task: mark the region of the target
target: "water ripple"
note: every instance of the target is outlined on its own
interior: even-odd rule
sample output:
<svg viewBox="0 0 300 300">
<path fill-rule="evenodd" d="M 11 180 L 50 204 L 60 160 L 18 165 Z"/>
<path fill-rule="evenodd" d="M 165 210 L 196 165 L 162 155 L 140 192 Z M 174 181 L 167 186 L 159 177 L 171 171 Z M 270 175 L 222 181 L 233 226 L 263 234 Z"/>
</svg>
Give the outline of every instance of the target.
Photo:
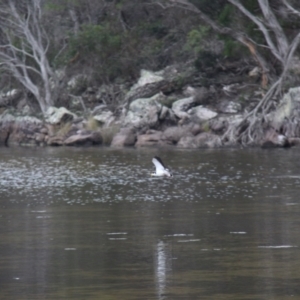
<svg viewBox="0 0 300 300">
<path fill-rule="evenodd" d="M 174 174 L 174 178 L 159 178 L 149 176 L 153 169 L 150 157 L 145 160 L 134 160 L 133 155 L 123 158 L 113 153 L 107 153 L 97 158 L 87 155 L 82 155 L 83 151 L 77 155 L 57 157 L 53 155 L 47 156 L 40 155 L 34 156 L 26 156 L 18 158 L 11 157 L 0 162 L 1 169 L 0 178 L 0 197 L 6 197 L 11 202 L 30 202 L 50 204 L 63 201 L 69 204 L 85 204 L 95 202 L 148 201 L 152 202 L 159 201 L 183 201 L 188 202 L 206 200 L 213 201 L 217 199 L 226 201 L 234 199 L 245 200 L 250 200 L 259 195 L 265 190 L 269 191 L 268 197 L 278 197 L 281 185 L 284 180 L 286 185 L 296 185 L 299 181 L 299 175 L 278 176 L 276 167 L 265 171 L 264 166 L 259 166 L 259 172 L 255 172 L 251 166 L 247 164 L 240 166 L 231 162 L 224 163 L 220 168 L 220 164 L 200 161 L 196 163 L 192 161 L 172 164 Z"/>
</svg>

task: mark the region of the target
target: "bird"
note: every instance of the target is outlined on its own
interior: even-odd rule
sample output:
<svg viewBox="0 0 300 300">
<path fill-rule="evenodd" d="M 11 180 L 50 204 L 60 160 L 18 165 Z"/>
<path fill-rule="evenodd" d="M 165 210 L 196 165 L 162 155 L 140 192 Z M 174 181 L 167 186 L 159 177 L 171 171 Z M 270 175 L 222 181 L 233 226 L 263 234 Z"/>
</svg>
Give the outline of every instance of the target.
<svg viewBox="0 0 300 300">
<path fill-rule="evenodd" d="M 170 169 L 166 168 L 162 161 L 159 157 L 155 156 L 152 160 L 153 164 L 154 164 L 156 169 L 155 173 L 152 173 L 151 176 L 164 176 L 171 177 L 173 176 L 169 170 Z"/>
</svg>

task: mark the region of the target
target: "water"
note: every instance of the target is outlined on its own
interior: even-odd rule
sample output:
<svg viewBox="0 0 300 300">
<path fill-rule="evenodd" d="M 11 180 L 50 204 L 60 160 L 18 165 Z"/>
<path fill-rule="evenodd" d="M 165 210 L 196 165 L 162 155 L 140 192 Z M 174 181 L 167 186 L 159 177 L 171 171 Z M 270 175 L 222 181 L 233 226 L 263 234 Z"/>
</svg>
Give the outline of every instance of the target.
<svg viewBox="0 0 300 300">
<path fill-rule="evenodd" d="M 207 150 L 189 151 L 148 149 L 60 148 L 33 149 L 21 148 L 0 148 L 0 299 L 159 299 L 300 299 L 300 199 L 299 195 L 300 177 L 300 153 L 298 149 L 282 150 Z M 173 172 L 174 178 L 157 178 L 148 176 L 154 170 L 150 159 L 155 155 L 160 156 Z"/>
</svg>

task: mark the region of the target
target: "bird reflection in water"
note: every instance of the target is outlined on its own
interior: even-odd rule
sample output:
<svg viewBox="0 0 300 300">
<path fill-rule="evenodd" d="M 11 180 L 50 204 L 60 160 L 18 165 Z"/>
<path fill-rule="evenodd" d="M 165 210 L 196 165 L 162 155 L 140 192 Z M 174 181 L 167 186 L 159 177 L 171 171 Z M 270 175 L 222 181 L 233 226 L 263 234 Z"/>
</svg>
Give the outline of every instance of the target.
<svg viewBox="0 0 300 300">
<path fill-rule="evenodd" d="M 167 284 L 167 276 L 171 271 L 171 257 L 170 248 L 168 244 L 162 241 L 159 241 L 156 246 L 156 263 L 155 268 L 156 282 L 158 299 L 160 300 L 165 299 L 165 292 Z"/>
</svg>

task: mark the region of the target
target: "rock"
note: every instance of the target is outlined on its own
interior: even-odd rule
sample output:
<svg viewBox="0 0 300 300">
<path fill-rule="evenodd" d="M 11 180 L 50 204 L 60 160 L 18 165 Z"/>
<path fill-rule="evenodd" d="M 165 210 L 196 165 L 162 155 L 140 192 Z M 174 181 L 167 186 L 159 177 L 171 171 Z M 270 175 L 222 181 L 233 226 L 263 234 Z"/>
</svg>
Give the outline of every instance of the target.
<svg viewBox="0 0 300 300">
<path fill-rule="evenodd" d="M 161 92 L 166 95 L 168 95 L 177 91 L 180 91 L 189 79 L 193 77 L 196 71 L 195 67 L 193 67 L 188 64 L 181 64 L 183 65 L 176 64 L 178 65 L 168 66 L 163 70 L 156 72 L 142 70 L 140 78 L 137 84 L 135 84 L 125 96 L 125 103 L 130 104 L 133 100 L 141 98 L 147 98 L 151 97 L 156 94 Z"/>
<path fill-rule="evenodd" d="M 129 110 L 123 122 L 123 127 L 133 126 L 136 128 L 150 127 L 148 128 L 154 127 L 158 124 L 159 120 L 159 116 L 162 110 L 162 106 L 159 102 L 160 98 L 165 96 L 161 94 L 157 94 L 150 98 L 143 98 L 132 101 L 129 107 Z"/>
<path fill-rule="evenodd" d="M 132 89 L 135 89 L 139 87 L 144 86 L 147 84 L 148 84 L 161 81 L 164 79 L 161 75 L 158 75 L 158 73 L 147 70 L 142 69 L 140 72 L 140 77 L 138 81 L 135 85 L 133 85 Z"/>
<path fill-rule="evenodd" d="M 162 120 L 163 121 L 166 117 L 169 111 L 169 110 L 166 106 L 162 106 L 162 108 L 159 116 L 159 120 Z"/>
<path fill-rule="evenodd" d="M 196 136 L 198 143 L 199 148 L 207 147 L 210 148 L 218 148 L 222 146 L 222 142 L 220 137 L 217 135 L 210 133 L 202 133 Z"/>
<path fill-rule="evenodd" d="M 194 97 L 187 97 L 189 98 L 185 98 L 175 101 L 172 105 L 172 109 L 174 113 L 177 117 L 181 119 L 185 118 L 189 118 L 189 114 L 186 112 L 194 106 L 196 105 L 196 103 Z"/>
<path fill-rule="evenodd" d="M 197 106 L 195 107 L 194 107 L 188 111 L 190 115 L 191 120 L 195 122 L 196 123 L 200 123 L 215 118 L 218 114 L 215 112 L 209 109 L 202 106 Z"/>
<path fill-rule="evenodd" d="M 38 132 L 35 132 L 39 130 L 27 127 L 20 127 L 15 125 L 9 137 L 9 145 L 43 145 L 45 141 L 45 136 L 43 135 L 40 136 Z"/>
<path fill-rule="evenodd" d="M 226 118 L 222 117 L 221 117 L 219 118 L 218 118 L 211 120 L 209 125 L 211 130 L 216 133 L 222 134 L 223 133 L 224 133 L 228 126 L 228 122 Z"/>
<path fill-rule="evenodd" d="M 46 135 L 41 133 L 35 133 L 34 138 L 36 142 L 40 143 L 44 143 L 45 141 L 45 139 Z"/>
<path fill-rule="evenodd" d="M 298 137 L 292 137 L 288 139 L 288 141 L 291 146 L 298 146 L 299 148 L 300 144 L 300 138 Z"/>
<path fill-rule="evenodd" d="M 0 141 L 1 144 L 5 143 L 7 136 L 8 135 L 10 134 L 12 130 L 12 126 L 14 125 L 16 118 L 12 115 L 6 112 L 1 115 L 0 116 L 0 134 L 2 137 Z"/>
<path fill-rule="evenodd" d="M 137 141 L 135 145 L 137 147 L 142 147 L 155 146 L 159 145 L 162 135 L 162 131 L 150 130 L 143 134 L 138 136 Z"/>
<path fill-rule="evenodd" d="M 135 99 L 152 97 L 154 95 L 160 92 L 161 87 L 165 84 L 165 81 L 161 74 L 159 75 L 158 73 L 145 70 L 141 70 L 140 78 L 139 79 L 137 83 L 131 87 L 130 91 L 126 94 L 125 99 L 126 102 L 131 103 L 131 101 L 135 100 Z"/>
<path fill-rule="evenodd" d="M 191 134 L 195 136 L 197 135 L 203 131 L 202 127 L 198 124 L 193 124 L 190 130 L 190 132 L 193 133 Z"/>
<path fill-rule="evenodd" d="M 4 127 L 3 129 L 1 126 L 0 133 L 0 146 L 4 146 L 2 145 L 8 146 L 8 141 L 10 133 L 10 128 Z"/>
<path fill-rule="evenodd" d="M 171 126 L 173 127 L 168 127 L 163 133 L 161 137 L 161 141 L 166 144 L 170 145 L 174 145 L 177 144 L 180 139 L 185 136 L 192 136 L 192 133 L 190 132 L 190 128 L 186 126 L 178 127 L 180 126 Z"/>
<path fill-rule="evenodd" d="M 100 132 L 90 132 L 92 133 L 81 132 L 79 131 L 78 133 L 67 138 L 63 143 L 64 145 L 69 146 L 83 146 L 98 145 L 102 144 L 102 140 L 103 140 Z"/>
<path fill-rule="evenodd" d="M 48 133 L 48 131 L 47 127 L 43 127 L 42 129 L 41 127 L 40 133 L 47 135 Z"/>
<path fill-rule="evenodd" d="M 54 136 L 46 138 L 47 145 L 50 146 L 62 146 L 63 144 L 63 137 L 57 136 Z"/>
<path fill-rule="evenodd" d="M 182 137 L 179 141 L 177 145 L 177 147 L 182 148 L 188 148 L 192 149 L 194 148 L 198 148 L 198 145 L 197 140 L 195 136 L 184 136 L 186 137 Z"/>
<path fill-rule="evenodd" d="M 189 97 L 195 97 L 197 93 L 197 89 L 193 87 L 189 86 L 187 86 L 183 92 L 184 96 Z"/>
<path fill-rule="evenodd" d="M 121 131 L 114 136 L 112 141 L 111 144 L 112 147 L 119 147 L 134 146 L 134 143 L 135 145 L 137 139 L 136 135 L 132 129 L 127 128 L 123 128 Z"/>
<path fill-rule="evenodd" d="M 285 135 L 280 134 L 275 130 L 271 128 L 266 133 L 263 142 L 261 143 L 261 147 L 264 148 L 271 148 L 286 147 L 290 147 L 291 145 L 289 141 Z"/>
<path fill-rule="evenodd" d="M 0 143 L 6 145 L 40 145 L 44 144 L 44 139 L 37 135 L 44 127 L 42 121 L 34 117 L 29 116 L 25 116 L 15 117 L 9 114 L 4 114 L 0 116 Z"/>
<path fill-rule="evenodd" d="M 202 105 L 209 104 L 210 102 L 211 95 L 215 93 L 209 91 L 206 87 L 200 87 L 196 88 L 189 86 L 184 90 L 183 94 L 188 97 L 193 97 L 196 105 Z"/>
<path fill-rule="evenodd" d="M 218 110 L 222 113 L 231 114 L 235 114 L 241 111 L 242 109 L 242 105 L 239 103 L 232 101 L 225 101 L 227 100 L 223 101 L 218 105 Z"/>
<path fill-rule="evenodd" d="M 59 124 L 63 123 L 72 122 L 76 117 L 77 116 L 65 108 L 63 107 L 58 108 L 54 107 L 49 107 L 45 114 L 45 121 L 50 124 Z"/>
<path fill-rule="evenodd" d="M 167 107 L 163 105 L 160 113 L 159 118 L 160 123 L 161 123 L 168 126 L 176 125 L 178 121 L 178 120 L 175 115 L 173 111 Z"/>
<path fill-rule="evenodd" d="M 177 145 L 177 147 L 182 148 L 217 148 L 221 146 L 222 144 L 220 137 L 214 134 L 210 133 L 201 133 L 196 136 L 188 136 L 182 137 L 179 141 Z"/>
<path fill-rule="evenodd" d="M 94 115 L 93 118 L 100 123 L 101 126 L 106 127 L 110 126 L 115 120 L 115 118 L 112 112 L 108 110 L 107 110 L 100 112 Z"/>
</svg>

